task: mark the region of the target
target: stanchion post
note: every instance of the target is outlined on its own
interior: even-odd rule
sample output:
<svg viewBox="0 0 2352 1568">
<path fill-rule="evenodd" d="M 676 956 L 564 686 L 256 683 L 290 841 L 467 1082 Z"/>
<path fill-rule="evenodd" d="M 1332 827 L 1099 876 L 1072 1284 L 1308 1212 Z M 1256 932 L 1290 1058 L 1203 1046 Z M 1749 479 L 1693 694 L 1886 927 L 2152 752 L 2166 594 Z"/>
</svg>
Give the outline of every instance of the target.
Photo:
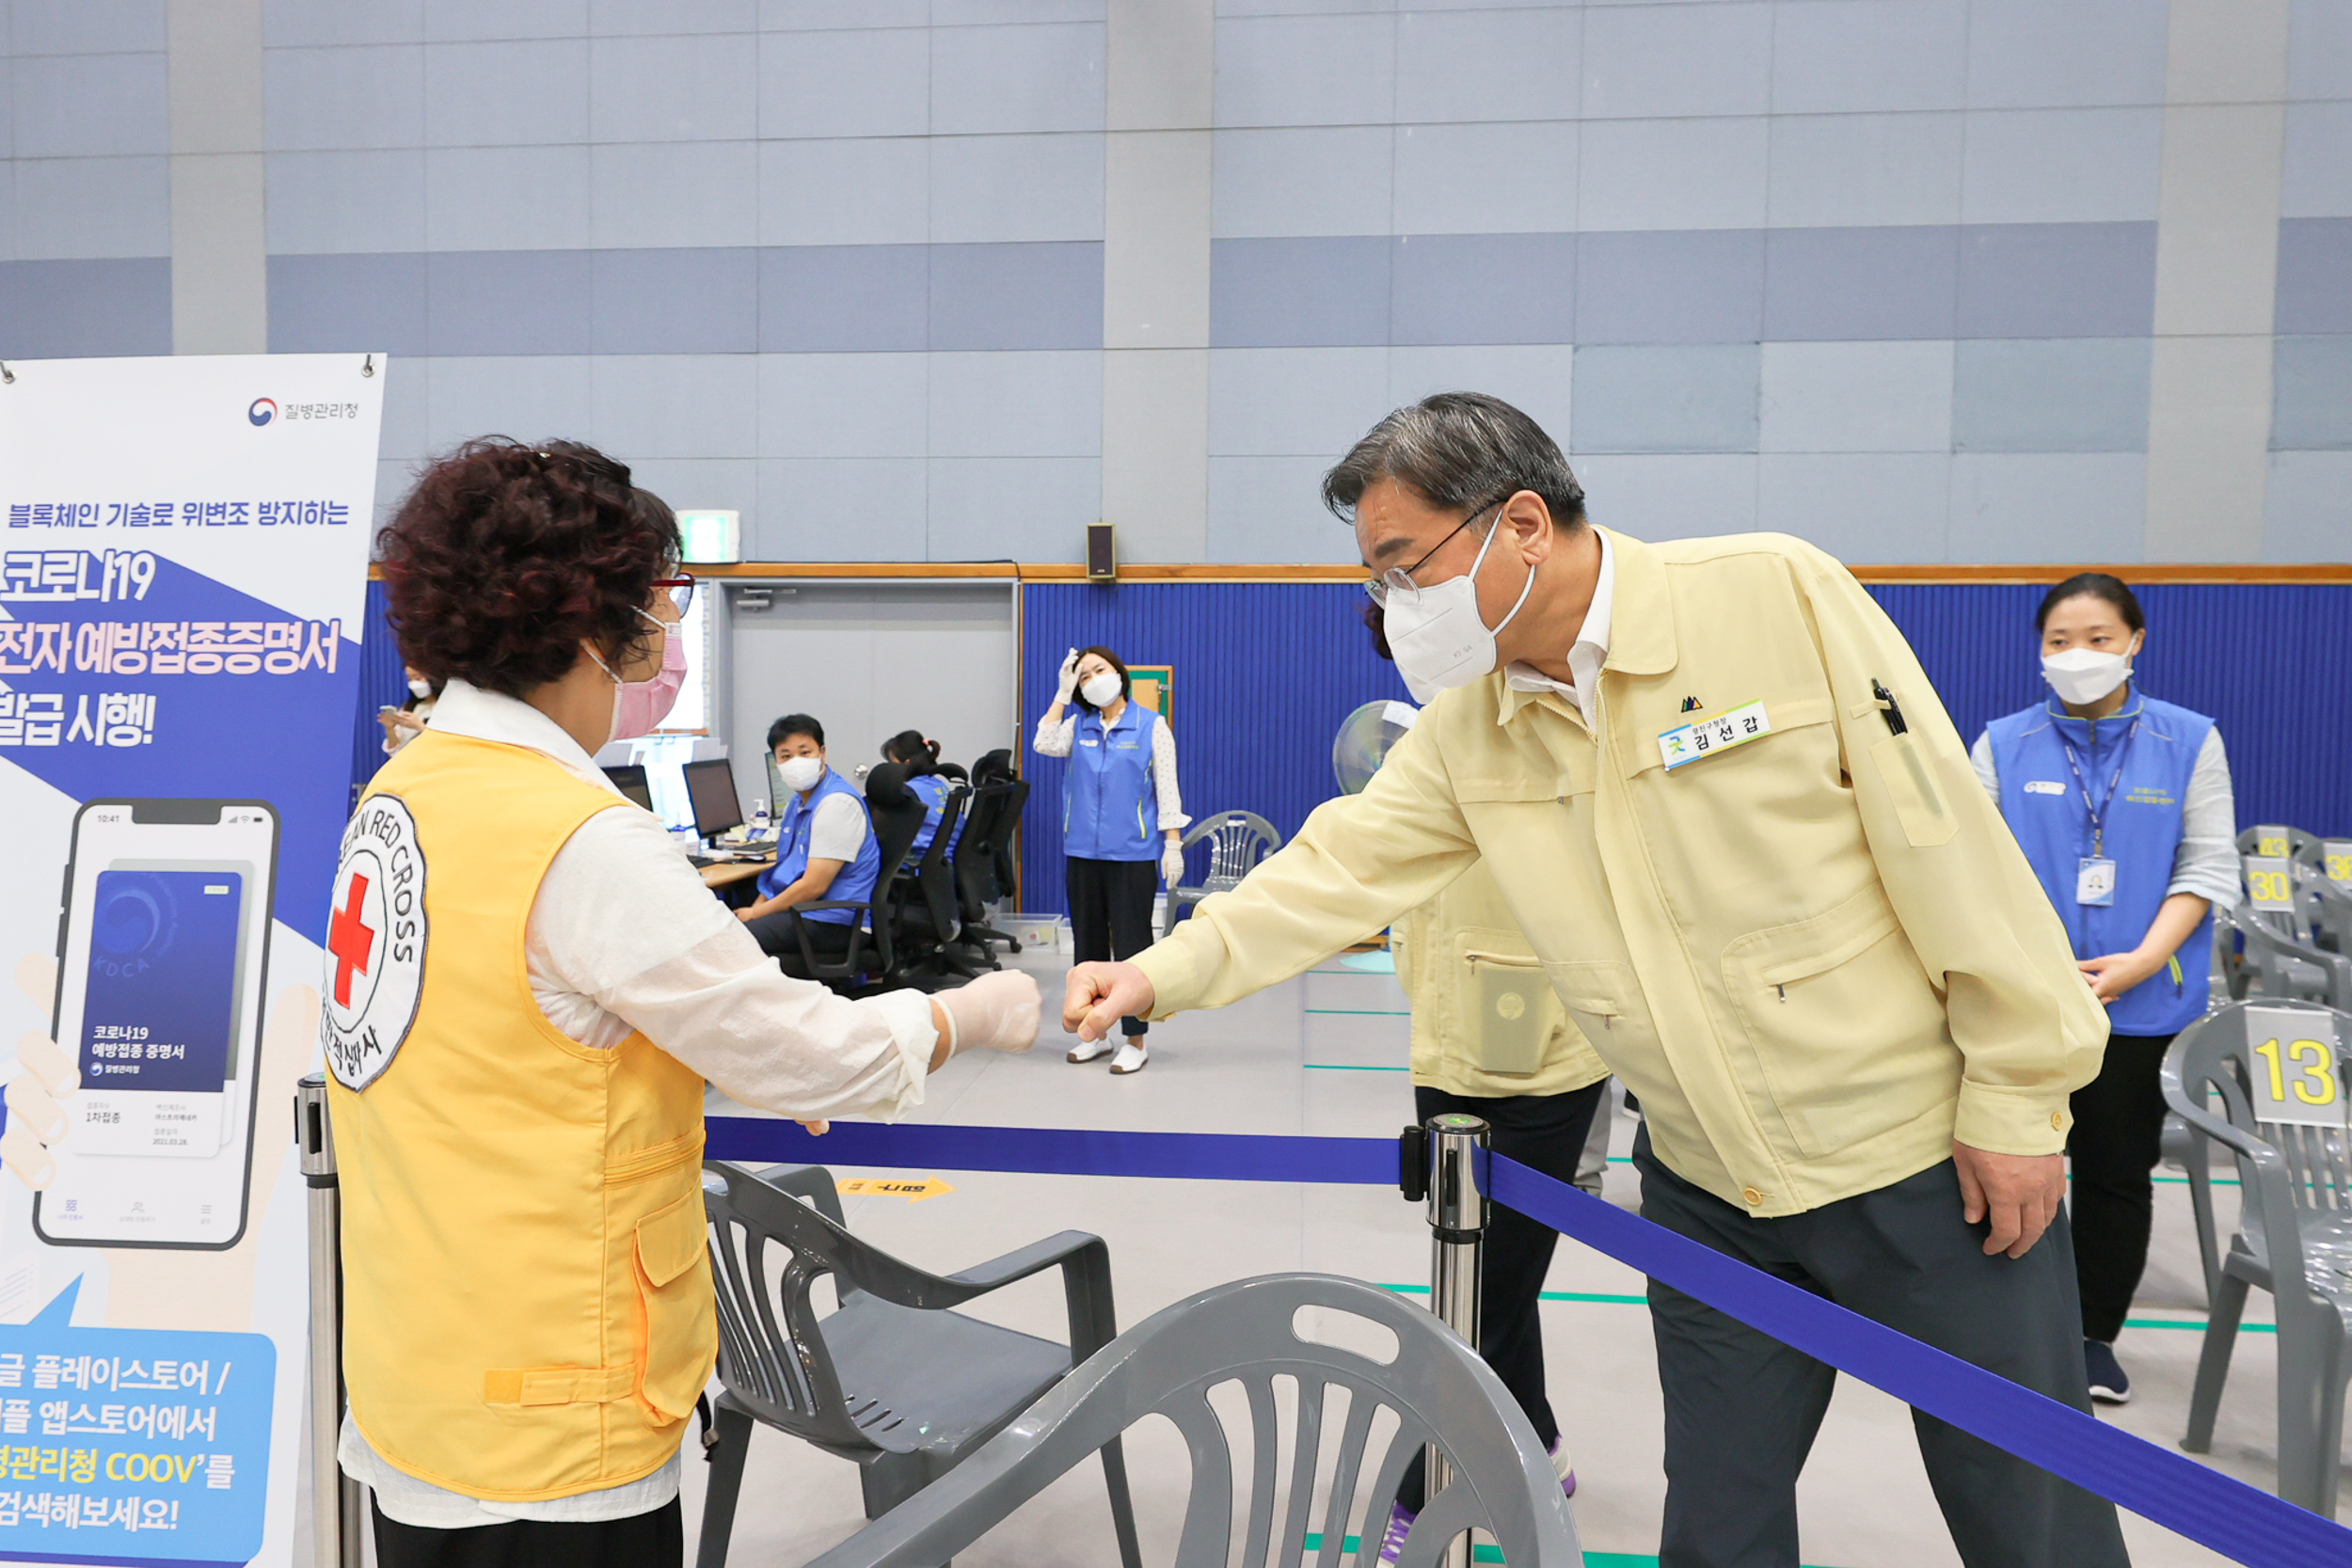
<svg viewBox="0 0 2352 1568">
<path fill-rule="evenodd" d="M 299 1081 L 294 1104 L 300 1165 L 309 1193 L 310 1324 L 310 1367 L 314 1562 L 317 1568 L 362 1568 L 364 1500 L 360 1485 L 342 1473 L 337 1453 L 344 1400 L 341 1362 L 342 1309 L 340 1186 L 324 1077 L 314 1073 Z"/>
<path fill-rule="evenodd" d="M 1432 1236 L 1431 1308 L 1474 1349 L 1478 1348 L 1490 1129 L 1483 1118 L 1449 1112 L 1427 1121 L 1426 1211 Z M 1425 1450 L 1426 1496 L 1434 1497 L 1450 1483 L 1450 1464 L 1434 1444 Z M 1466 1532 L 1447 1546 L 1445 1568 L 1470 1568 L 1472 1559 L 1470 1537 Z"/>
</svg>

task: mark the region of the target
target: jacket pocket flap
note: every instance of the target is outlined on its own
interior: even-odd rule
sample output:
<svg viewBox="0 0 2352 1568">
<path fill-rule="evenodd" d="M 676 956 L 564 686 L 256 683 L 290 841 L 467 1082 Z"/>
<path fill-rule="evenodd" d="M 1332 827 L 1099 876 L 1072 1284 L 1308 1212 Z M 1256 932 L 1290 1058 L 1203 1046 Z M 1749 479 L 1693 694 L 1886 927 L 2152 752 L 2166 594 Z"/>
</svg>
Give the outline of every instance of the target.
<svg viewBox="0 0 2352 1568">
<path fill-rule="evenodd" d="M 1756 933 L 1740 941 L 1752 950 L 1742 956 L 1762 986 L 1778 986 L 1834 970 L 1869 948 L 1898 929 L 1899 921 L 1882 888 L 1875 882 L 1813 919 Z M 1786 952 L 1788 957 L 1774 958 L 1775 952 Z"/>
<path fill-rule="evenodd" d="M 635 1227 L 637 1254 L 647 1279 L 657 1287 L 670 1283 L 691 1268 L 706 1248 L 706 1220 L 700 1188 L 644 1217 Z"/>
</svg>

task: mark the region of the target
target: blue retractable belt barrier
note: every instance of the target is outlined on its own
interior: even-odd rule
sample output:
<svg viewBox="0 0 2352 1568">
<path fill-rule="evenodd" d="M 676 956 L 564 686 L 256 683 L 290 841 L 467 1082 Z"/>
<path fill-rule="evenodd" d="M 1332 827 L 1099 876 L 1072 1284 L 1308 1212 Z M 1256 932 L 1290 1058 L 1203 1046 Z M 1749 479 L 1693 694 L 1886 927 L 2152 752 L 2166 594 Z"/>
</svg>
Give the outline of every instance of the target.
<svg viewBox="0 0 2352 1568">
<path fill-rule="evenodd" d="M 1921 1410 L 2251 1568 L 2307 1568 L 2352 1564 L 2352 1531 L 2169 1449 L 2096 1419 L 1500 1155 L 1491 1158 L 1491 1197 Z M 908 1124 L 838 1123 L 820 1140 L 793 1122 L 715 1117 L 708 1121 L 708 1157 L 1104 1176 L 1390 1185 L 1396 1181 L 1397 1145 L 1391 1139 L 1138 1132 Z"/>
</svg>

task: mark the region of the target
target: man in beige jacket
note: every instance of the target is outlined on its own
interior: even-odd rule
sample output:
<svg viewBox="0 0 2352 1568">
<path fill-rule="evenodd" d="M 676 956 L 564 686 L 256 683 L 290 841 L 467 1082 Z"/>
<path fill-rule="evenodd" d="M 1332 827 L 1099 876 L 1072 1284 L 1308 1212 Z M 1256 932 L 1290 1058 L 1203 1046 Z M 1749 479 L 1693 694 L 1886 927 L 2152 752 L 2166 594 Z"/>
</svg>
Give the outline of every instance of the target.
<svg viewBox="0 0 2352 1568">
<path fill-rule="evenodd" d="M 1741 535 L 1646 545 L 1587 524 L 1581 489 L 1550 437 L 1517 408 L 1479 394 L 1442 394 L 1383 419 L 1325 479 L 1326 502 L 1353 521 L 1401 671 L 1420 695 L 1446 688 L 1360 794 L 1324 804 L 1284 849 L 1135 960 L 1072 971 L 1064 1025 L 1095 1038 L 1121 1017 L 1221 1006 L 1295 974 L 1421 903 L 1482 856 L 1572 1017 L 1645 1111 L 1636 1156 L 1647 1218 L 2087 1411 L 2070 1243 L 2060 1208 L 2069 1092 L 2096 1074 L 2106 1025 L 2038 881 L 1973 776 L 1964 749 L 1903 638 L 1835 559 L 1785 535 Z M 1831 1394 L 1832 1370 L 1655 1281 L 1649 1291 L 1667 1420 L 1662 1568 L 1795 1568 L 1795 1481 Z M 1916 1416 L 1918 1444 L 1961 1556 L 1971 1568 L 2106 1568 L 2127 1561 L 2112 1506 L 1940 1421 Z"/>
</svg>

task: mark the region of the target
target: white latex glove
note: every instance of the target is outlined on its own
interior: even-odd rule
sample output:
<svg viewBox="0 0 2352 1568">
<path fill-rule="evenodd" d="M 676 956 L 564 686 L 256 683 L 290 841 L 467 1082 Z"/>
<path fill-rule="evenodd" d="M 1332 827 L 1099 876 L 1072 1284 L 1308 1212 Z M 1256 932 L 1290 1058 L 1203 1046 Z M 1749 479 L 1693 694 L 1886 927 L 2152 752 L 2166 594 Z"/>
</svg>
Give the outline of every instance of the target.
<svg viewBox="0 0 2352 1568">
<path fill-rule="evenodd" d="M 1183 850 L 1178 841 L 1167 841 L 1160 863 L 1166 887 L 1171 892 L 1179 886 L 1184 871 L 1184 859 Z"/>
<path fill-rule="evenodd" d="M 948 1049 L 950 1055 L 983 1048 L 1017 1053 L 1031 1049 L 1040 1028 L 1041 1006 L 1038 984 L 1032 975 L 1023 971 L 998 971 L 983 974 L 960 987 L 933 993 L 932 1000 L 948 1019 Z"/>
<path fill-rule="evenodd" d="M 1077 668 L 1079 657 L 1077 649 L 1072 648 L 1068 652 L 1057 672 L 1057 702 L 1065 705 L 1069 704 L 1076 690 L 1078 683 Z"/>
</svg>

